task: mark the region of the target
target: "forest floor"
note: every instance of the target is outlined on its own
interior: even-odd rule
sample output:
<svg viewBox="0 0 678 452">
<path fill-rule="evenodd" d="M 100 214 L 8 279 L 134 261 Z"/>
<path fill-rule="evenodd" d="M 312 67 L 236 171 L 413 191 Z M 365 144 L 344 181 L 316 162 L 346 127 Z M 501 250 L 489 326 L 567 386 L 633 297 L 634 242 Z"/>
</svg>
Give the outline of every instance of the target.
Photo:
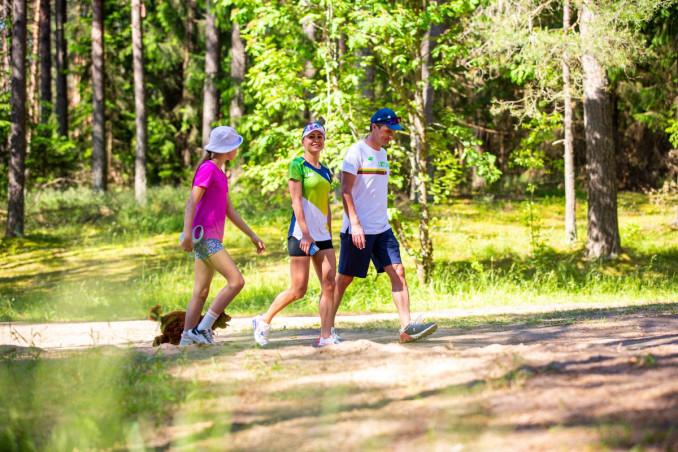
<svg viewBox="0 0 678 452">
<path fill-rule="evenodd" d="M 638 447 L 648 450 L 678 450 L 678 304 L 659 303 L 642 307 L 581 308 L 537 313 L 506 311 L 468 313 L 431 313 L 441 326 L 428 340 L 406 345 L 397 343 L 394 317 L 387 315 L 344 316 L 339 319 L 343 344 L 316 350 L 311 345 L 317 334 L 317 320 L 311 317 L 278 318 L 269 348 L 255 349 L 246 319 L 234 320 L 230 328 L 217 336 L 218 346 L 206 347 L 149 346 L 157 325 L 147 321 L 46 324 L 1 324 L 0 343 L 4 352 L 21 350 L 26 345 L 41 347 L 41 358 L 62 357 L 72 352 L 62 347 L 101 348 L 112 354 L 123 348 L 173 361 L 172 378 L 201 384 L 202 390 L 185 399 L 164 421 L 144 428 L 140 434 L 146 447 L 171 448 L 314 450 L 361 450 L 365 449 L 422 450 L 610 450 Z"/>
</svg>

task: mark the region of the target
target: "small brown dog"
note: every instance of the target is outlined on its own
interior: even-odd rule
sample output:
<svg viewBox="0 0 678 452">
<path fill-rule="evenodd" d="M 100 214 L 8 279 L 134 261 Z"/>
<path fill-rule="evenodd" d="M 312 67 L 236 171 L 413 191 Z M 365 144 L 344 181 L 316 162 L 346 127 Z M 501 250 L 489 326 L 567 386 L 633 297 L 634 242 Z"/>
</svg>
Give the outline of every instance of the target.
<svg viewBox="0 0 678 452">
<path fill-rule="evenodd" d="M 156 305 L 149 310 L 149 319 L 160 322 L 161 335 L 155 337 L 153 344 L 154 347 L 164 343 L 169 343 L 175 345 L 179 344 L 183 331 L 186 312 L 177 310 L 164 315 L 162 315 L 162 309 L 160 305 Z M 213 326 L 213 329 L 222 328 L 226 328 L 231 317 L 223 312 L 217 319 Z"/>
</svg>

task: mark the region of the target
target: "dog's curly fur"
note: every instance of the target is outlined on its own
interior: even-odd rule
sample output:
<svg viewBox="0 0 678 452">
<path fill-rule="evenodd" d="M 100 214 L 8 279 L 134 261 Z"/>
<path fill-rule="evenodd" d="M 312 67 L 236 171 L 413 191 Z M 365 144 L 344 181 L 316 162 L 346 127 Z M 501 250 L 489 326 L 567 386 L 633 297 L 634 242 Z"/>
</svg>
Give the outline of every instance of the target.
<svg viewBox="0 0 678 452">
<path fill-rule="evenodd" d="M 156 305 L 149 309 L 149 319 L 160 322 L 161 335 L 155 337 L 153 343 L 154 347 L 164 343 L 169 343 L 175 345 L 179 344 L 183 330 L 186 312 L 178 310 L 170 312 L 162 316 L 162 309 L 160 305 Z M 213 325 L 213 329 L 222 328 L 226 328 L 231 318 L 227 313 L 221 313 Z"/>
</svg>

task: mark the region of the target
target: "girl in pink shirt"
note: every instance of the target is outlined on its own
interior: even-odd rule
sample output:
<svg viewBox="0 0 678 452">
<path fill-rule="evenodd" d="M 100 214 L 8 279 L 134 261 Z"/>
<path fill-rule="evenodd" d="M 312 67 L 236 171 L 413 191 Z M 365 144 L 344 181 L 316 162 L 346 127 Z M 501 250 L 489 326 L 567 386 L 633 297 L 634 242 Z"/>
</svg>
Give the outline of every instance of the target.
<svg viewBox="0 0 678 452">
<path fill-rule="evenodd" d="M 181 246 L 185 251 L 195 251 L 195 276 L 193 293 L 187 309 L 180 346 L 186 346 L 194 343 L 213 344 L 212 326 L 218 317 L 242 289 L 245 282 L 235 263 L 222 245 L 225 221 L 227 216 L 235 226 L 248 236 L 256 247 L 258 255 L 265 250 L 265 245 L 236 212 L 229 200 L 228 193 L 228 180 L 223 168 L 226 161 L 231 160 L 237 155 L 237 149 L 243 140 L 232 127 L 220 126 L 212 130 L 205 155 L 199 164 L 193 180 L 192 190 L 186 205 Z M 217 295 L 200 323 L 198 321 L 209 292 L 211 281 L 216 271 L 226 278 L 227 284 Z M 202 239 L 193 244 L 193 230 L 202 230 Z"/>
</svg>

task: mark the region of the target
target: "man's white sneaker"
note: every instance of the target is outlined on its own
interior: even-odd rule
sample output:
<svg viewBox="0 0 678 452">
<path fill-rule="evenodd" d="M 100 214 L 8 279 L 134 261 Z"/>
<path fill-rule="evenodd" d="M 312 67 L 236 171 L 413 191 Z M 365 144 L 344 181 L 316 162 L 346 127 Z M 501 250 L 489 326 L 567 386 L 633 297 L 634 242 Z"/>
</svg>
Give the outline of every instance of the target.
<svg viewBox="0 0 678 452">
<path fill-rule="evenodd" d="M 185 338 L 192 341 L 193 343 L 209 345 L 213 345 L 215 343 L 213 339 L 211 330 L 199 330 L 196 328 L 192 329 L 184 332 L 182 336 L 185 336 Z"/>
<path fill-rule="evenodd" d="M 333 345 L 339 345 L 340 343 L 335 337 L 331 336 L 327 338 L 320 337 L 315 341 L 314 345 L 319 348 L 320 348 Z"/>
<path fill-rule="evenodd" d="M 343 340 L 336 330 L 335 327 L 332 327 L 331 330 L 331 337 L 333 337 L 337 342 L 341 342 Z"/>
<path fill-rule="evenodd" d="M 259 346 L 264 347 L 269 344 L 268 338 L 270 330 L 270 324 L 266 323 L 261 316 L 256 316 L 252 321 L 253 332 L 254 340 Z"/>
</svg>

